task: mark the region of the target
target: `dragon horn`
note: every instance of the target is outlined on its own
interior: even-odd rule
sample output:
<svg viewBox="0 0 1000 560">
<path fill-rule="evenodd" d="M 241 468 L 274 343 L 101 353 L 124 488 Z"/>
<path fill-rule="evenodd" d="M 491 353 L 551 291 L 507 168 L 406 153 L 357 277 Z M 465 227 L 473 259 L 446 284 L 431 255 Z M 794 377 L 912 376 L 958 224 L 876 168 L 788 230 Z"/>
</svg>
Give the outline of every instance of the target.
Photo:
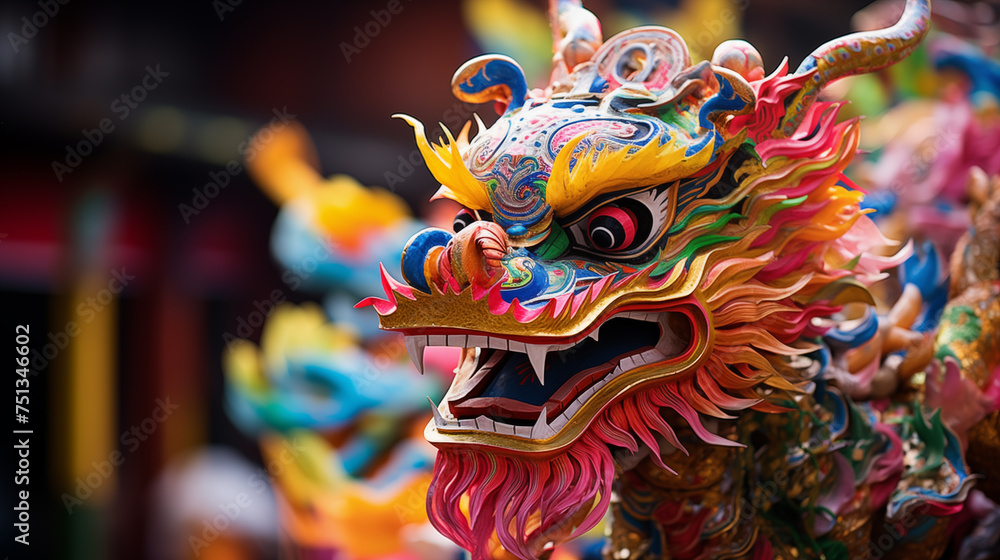
<svg viewBox="0 0 1000 560">
<path fill-rule="evenodd" d="M 574 69 L 577 65 L 590 60 L 593 55 L 603 42 L 602 29 L 599 21 L 593 13 L 583 7 L 581 0 L 550 0 L 549 17 L 553 35 L 553 69 L 550 85 L 556 84 L 564 80 Z"/>
<path fill-rule="evenodd" d="M 786 103 L 787 111 L 781 125 L 782 132 L 786 137 L 795 131 L 807 109 L 826 85 L 841 78 L 881 70 L 905 58 L 918 46 L 928 32 L 930 17 L 930 0 L 907 0 L 904 12 L 899 21 L 892 27 L 874 31 L 854 33 L 831 41 L 818 48 L 801 63 L 795 74 L 814 73 Z"/>
</svg>

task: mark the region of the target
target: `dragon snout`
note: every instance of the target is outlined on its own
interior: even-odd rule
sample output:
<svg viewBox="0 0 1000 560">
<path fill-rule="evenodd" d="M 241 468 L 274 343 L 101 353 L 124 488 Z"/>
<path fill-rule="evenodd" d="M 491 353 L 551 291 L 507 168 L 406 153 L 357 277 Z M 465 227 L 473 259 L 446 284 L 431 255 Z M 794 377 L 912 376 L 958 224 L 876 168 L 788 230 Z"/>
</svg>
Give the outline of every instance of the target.
<svg viewBox="0 0 1000 560">
<path fill-rule="evenodd" d="M 488 287 L 498 280 L 503 270 L 501 261 L 508 251 L 507 235 L 500 226 L 491 222 L 478 221 L 470 224 L 455 234 L 436 228 L 429 228 L 414 235 L 407 244 L 402 256 L 402 272 L 409 285 L 431 294 L 430 283 L 441 289 L 448 284 L 460 291 L 471 284 L 480 287 Z"/>
<path fill-rule="evenodd" d="M 502 270 L 501 261 L 507 251 L 507 237 L 501 227 L 493 222 L 473 222 L 456 234 L 440 255 L 437 265 L 440 280 L 447 283 L 450 277 L 455 279 L 461 288 L 473 284 L 480 287 L 487 287 L 498 279 Z"/>
</svg>

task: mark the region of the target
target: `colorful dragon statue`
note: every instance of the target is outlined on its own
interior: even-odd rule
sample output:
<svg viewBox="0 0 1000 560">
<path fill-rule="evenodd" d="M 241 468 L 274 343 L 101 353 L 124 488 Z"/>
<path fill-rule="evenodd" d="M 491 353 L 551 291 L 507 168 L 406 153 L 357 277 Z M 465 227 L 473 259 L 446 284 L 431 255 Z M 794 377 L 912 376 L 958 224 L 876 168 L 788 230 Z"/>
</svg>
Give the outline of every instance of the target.
<svg viewBox="0 0 1000 560">
<path fill-rule="evenodd" d="M 907 245 L 886 258 L 877 252 L 889 244 L 860 206 L 863 195 L 843 173 L 859 145 L 857 118 L 838 122 L 838 104 L 816 100 L 824 86 L 844 76 L 880 70 L 907 56 L 927 34 L 929 1 L 909 0 L 899 23 L 887 29 L 845 36 L 819 47 L 792 73 L 785 62 L 767 76 L 759 53 L 745 41 L 725 41 L 708 61 L 693 63 L 683 39 L 665 27 L 637 27 L 603 41 L 600 23 L 577 2 L 553 1 L 554 68 L 547 88 L 530 90 L 518 63 L 498 54 L 473 59 L 457 70 L 451 88 L 463 102 L 494 102 L 501 114 L 494 124 L 429 142 L 419 121 L 406 116 L 430 171 L 443 184 L 437 195 L 463 204 L 451 232 L 431 227 L 411 237 L 402 254 L 402 283 L 381 269 L 385 298 L 368 298 L 357 305 L 375 307 L 382 328 L 403 333 L 413 362 L 422 369 L 425 347 L 460 347 L 455 379 L 424 433 L 439 450 L 427 503 L 431 523 L 475 558 L 549 558 L 559 545 L 591 529 L 610 511 L 609 538 L 603 554 L 610 559 L 781 558 L 940 558 L 948 547 L 952 523 L 977 479 L 963 459 L 967 438 L 996 407 L 997 306 L 994 262 L 973 304 L 949 308 L 937 334 L 910 330 L 925 306 L 918 288 L 935 270 L 902 267 L 898 303 L 875 302 L 868 287 L 887 278 L 912 253 Z M 980 436 L 982 457 L 996 456 L 996 442 Z"/>
</svg>

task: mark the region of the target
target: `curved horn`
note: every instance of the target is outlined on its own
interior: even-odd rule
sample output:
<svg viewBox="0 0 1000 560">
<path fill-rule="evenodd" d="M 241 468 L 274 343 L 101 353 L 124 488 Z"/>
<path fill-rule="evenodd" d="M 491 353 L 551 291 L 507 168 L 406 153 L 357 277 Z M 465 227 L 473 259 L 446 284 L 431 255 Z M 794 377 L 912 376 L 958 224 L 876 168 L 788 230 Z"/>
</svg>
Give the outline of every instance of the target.
<svg viewBox="0 0 1000 560">
<path fill-rule="evenodd" d="M 602 31 L 600 23 L 594 14 L 582 6 L 581 0 L 550 0 L 549 17 L 553 35 L 553 68 L 549 86 L 554 86 L 564 81 L 577 65 L 590 60 L 602 43 Z"/>
<path fill-rule="evenodd" d="M 900 20 L 893 26 L 885 29 L 851 34 L 828 42 L 817 49 L 801 63 L 795 74 L 803 74 L 814 72 L 810 80 L 786 102 L 787 112 L 782 122 L 782 132 L 787 136 L 794 132 L 804 115 L 806 109 L 816 98 L 821 90 L 830 83 L 844 77 L 881 70 L 905 58 L 918 46 L 928 32 L 930 17 L 930 0 L 907 0 L 904 12 Z"/>
<path fill-rule="evenodd" d="M 459 99 L 471 103 L 484 103 L 492 100 L 506 104 L 506 113 L 515 110 L 523 106 L 528 91 L 526 79 L 523 70 L 514 60 L 502 55 L 484 55 L 468 61 L 458 69 L 452 79 L 453 94 Z"/>
</svg>

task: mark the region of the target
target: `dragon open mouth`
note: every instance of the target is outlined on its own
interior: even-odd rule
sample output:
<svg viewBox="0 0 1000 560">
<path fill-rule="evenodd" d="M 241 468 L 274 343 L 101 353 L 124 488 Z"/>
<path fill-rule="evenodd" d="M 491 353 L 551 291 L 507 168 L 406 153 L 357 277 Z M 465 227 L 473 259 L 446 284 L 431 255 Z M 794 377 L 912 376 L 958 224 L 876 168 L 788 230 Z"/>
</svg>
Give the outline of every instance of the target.
<svg viewBox="0 0 1000 560">
<path fill-rule="evenodd" d="M 440 406 L 433 407 L 435 417 L 431 427 L 440 434 L 475 431 L 532 440 L 546 440 L 556 435 L 584 408 L 593 409 L 588 418 L 628 386 L 626 379 L 635 370 L 671 369 L 683 363 L 685 369 L 695 351 L 697 317 L 685 311 L 622 311 L 571 340 L 541 343 L 483 334 L 421 334 L 406 336 L 407 346 L 419 368 L 425 346 L 448 346 L 464 348 L 454 381 Z"/>
</svg>

